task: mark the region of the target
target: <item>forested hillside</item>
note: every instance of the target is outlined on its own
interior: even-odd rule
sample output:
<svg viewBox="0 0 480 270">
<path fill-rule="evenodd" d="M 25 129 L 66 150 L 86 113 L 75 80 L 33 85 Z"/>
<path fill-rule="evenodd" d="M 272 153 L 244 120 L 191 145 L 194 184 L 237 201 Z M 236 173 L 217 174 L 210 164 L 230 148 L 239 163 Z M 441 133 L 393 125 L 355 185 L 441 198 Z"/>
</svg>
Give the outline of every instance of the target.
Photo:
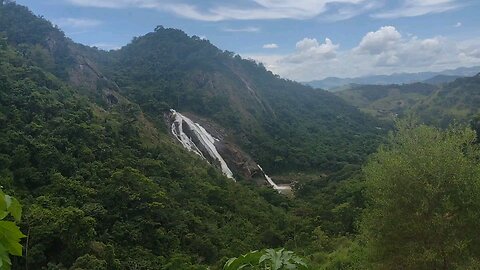
<svg viewBox="0 0 480 270">
<path fill-rule="evenodd" d="M 230 52 L 223 52 L 208 42 L 197 37 L 189 37 L 182 31 L 157 27 L 155 32 L 134 39 L 131 43 L 118 51 L 112 52 L 106 57 L 97 58 L 101 69 L 106 76 L 117 83 L 122 94 L 139 104 L 144 111 L 152 115 L 158 115 L 170 108 L 191 113 L 211 119 L 228 129 L 233 136 L 233 140 L 241 146 L 269 171 L 284 172 L 299 170 L 334 171 L 349 163 L 357 164 L 364 160 L 366 154 L 375 150 L 378 132 L 375 128 L 377 124 L 375 120 L 359 113 L 356 109 L 328 92 L 315 90 L 297 83 L 279 78 L 255 62 L 244 60 Z"/>
<path fill-rule="evenodd" d="M 128 103 L 120 104 L 106 111 L 79 95 L 52 75 L 30 64 L 17 52 L 3 43 L 1 51 L 0 116 L 2 131 L 0 135 L 1 185 L 20 199 L 25 206 L 22 230 L 29 238 L 23 258 L 13 262 L 15 266 L 26 265 L 32 268 L 72 266 L 76 269 L 103 269 L 130 268 L 138 264 L 147 269 L 156 269 L 157 264 L 169 269 L 169 263 L 174 263 L 177 268 L 188 269 L 187 265 L 210 264 L 225 256 L 230 256 L 259 247 L 282 244 L 287 222 L 285 211 L 268 203 L 254 192 L 233 183 L 207 164 L 185 152 L 164 134 L 157 131 L 134 105 Z"/>
<path fill-rule="evenodd" d="M 428 123 L 445 127 L 454 121 L 467 122 L 471 120 L 480 113 L 480 110 L 478 105 L 480 101 L 480 74 L 472 77 L 460 78 L 451 83 L 445 84 L 437 91 L 436 91 L 425 100 L 420 102 L 413 107 L 413 111 Z"/>
<path fill-rule="evenodd" d="M 438 86 L 424 83 L 412 83 L 414 84 L 392 85 L 354 85 L 336 93 L 340 97 L 349 103 L 357 107 L 361 110 L 378 118 L 386 120 L 392 120 L 399 116 L 401 117 L 409 112 L 416 104 L 435 92 L 438 88 Z"/>
</svg>

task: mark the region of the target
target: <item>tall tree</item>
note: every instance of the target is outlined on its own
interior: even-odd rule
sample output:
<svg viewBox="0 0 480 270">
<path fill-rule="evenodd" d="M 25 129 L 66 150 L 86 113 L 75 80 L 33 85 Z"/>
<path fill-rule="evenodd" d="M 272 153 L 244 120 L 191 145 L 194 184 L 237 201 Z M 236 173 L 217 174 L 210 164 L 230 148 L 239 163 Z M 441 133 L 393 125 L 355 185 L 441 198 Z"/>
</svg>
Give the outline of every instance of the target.
<svg viewBox="0 0 480 270">
<path fill-rule="evenodd" d="M 362 222 L 362 227 L 367 256 L 372 265 L 367 268 L 374 269 L 478 269 L 480 254 L 480 235 L 477 230 L 480 226 L 480 167 L 479 162 L 480 152 L 475 144 L 476 136 L 473 130 L 466 128 L 452 127 L 445 131 L 423 125 L 416 125 L 409 122 L 398 123 L 398 131 L 390 137 L 389 144 L 379 150 L 365 167 L 367 182 L 367 196 L 369 200 Z"/>
</svg>

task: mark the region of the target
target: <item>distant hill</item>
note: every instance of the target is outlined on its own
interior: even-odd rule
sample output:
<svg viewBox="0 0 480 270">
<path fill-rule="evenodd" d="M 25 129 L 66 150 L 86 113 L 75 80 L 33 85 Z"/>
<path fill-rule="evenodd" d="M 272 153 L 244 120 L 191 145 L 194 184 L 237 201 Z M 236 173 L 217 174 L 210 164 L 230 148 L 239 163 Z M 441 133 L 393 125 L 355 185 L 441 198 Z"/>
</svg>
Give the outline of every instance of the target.
<svg viewBox="0 0 480 270">
<path fill-rule="evenodd" d="M 400 84 L 405 84 L 418 82 L 435 83 L 433 84 L 453 81 L 456 78 L 473 76 L 479 72 L 480 72 L 480 66 L 476 66 L 474 67 L 463 67 L 451 70 L 447 70 L 439 72 L 402 73 L 396 73 L 389 75 L 379 75 L 367 76 L 352 78 L 345 78 L 331 77 L 320 80 L 316 80 L 303 83 L 313 87 L 334 91 L 338 88 L 346 85 L 353 84 L 379 85 Z M 427 81 L 431 79 L 431 82 Z M 436 76 L 443 75 L 440 77 Z"/>
<path fill-rule="evenodd" d="M 397 85 L 351 85 L 337 92 L 336 95 L 365 112 L 382 119 L 392 119 L 411 112 L 418 116 L 424 122 L 435 125 L 445 127 L 455 121 L 462 122 L 468 122 L 477 116 L 480 112 L 478 104 L 480 104 L 480 73 L 475 76 L 458 78 L 452 82 L 441 82 L 453 79 L 453 76 L 440 76 L 429 81 L 435 82 L 435 84 L 420 83 Z"/>
<path fill-rule="evenodd" d="M 395 84 L 391 85 L 351 85 L 350 87 L 337 92 L 335 93 L 341 98 L 365 112 L 382 119 L 392 119 L 402 115 L 418 103 L 418 102 L 427 98 L 439 88 L 435 85 L 423 83 L 415 83 L 399 85 Z"/>
<path fill-rule="evenodd" d="M 454 121 L 464 122 L 469 121 L 476 117 L 480 112 L 480 73 L 472 77 L 459 78 L 453 82 L 442 85 L 441 87 L 427 98 L 418 102 L 412 109 L 419 116 L 427 123 L 445 127 Z"/>
<path fill-rule="evenodd" d="M 441 74 L 443 75 L 438 75 L 424 81 L 423 81 L 424 83 L 433 84 L 440 84 L 452 82 L 459 78 L 463 77 L 462 76 L 452 75 L 445 75 Z"/>
</svg>

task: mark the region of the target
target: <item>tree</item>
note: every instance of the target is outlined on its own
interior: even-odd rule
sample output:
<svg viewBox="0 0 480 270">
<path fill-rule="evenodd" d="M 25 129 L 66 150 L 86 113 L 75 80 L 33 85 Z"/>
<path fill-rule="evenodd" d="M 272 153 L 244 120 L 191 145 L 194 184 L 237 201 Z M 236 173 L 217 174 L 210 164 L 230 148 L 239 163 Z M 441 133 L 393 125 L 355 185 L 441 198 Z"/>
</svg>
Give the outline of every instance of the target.
<svg viewBox="0 0 480 270">
<path fill-rule="evenodd" d="M 3 220 L 9 216 L 11 216 L 17 222 L 19 222 L 21 217 L 21 206 L 19 202 L 14 198 L 5 194 L 0 188 L 0 270 L 9 270 L 11 267 L 11 263 L 9 255 L 22 256 L 22 247 L 19 242 L 21 238 L 25 237 L 18 227 L 15 222 Z"/>
<path fill-rule="evenodd" d="M 391 136 L 388 145 L 381 147 L 365 167 L 367 204 L 361 225 L 364 240 L 366 244 L 366 256 L 372 264 L 368 269 L 471 269 L 476 268 L 480 254 L 480 235 L 477 230 L 480 226 L 480 167 L 479 163 L 480 151 L 474 143 L 476 136 L 474 131 L 468 128 L 452 127 L 447 130 L 442 130 L 405 121 L 398 124 L 396 133 Z"/>
</svg>

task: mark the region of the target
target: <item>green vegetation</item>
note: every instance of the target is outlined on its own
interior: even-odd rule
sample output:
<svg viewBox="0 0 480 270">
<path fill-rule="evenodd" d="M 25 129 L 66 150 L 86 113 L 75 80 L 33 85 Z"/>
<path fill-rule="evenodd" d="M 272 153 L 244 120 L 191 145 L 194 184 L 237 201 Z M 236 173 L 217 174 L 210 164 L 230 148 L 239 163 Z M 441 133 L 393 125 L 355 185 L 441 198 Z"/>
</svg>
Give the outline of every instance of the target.
<svg viewBox="0 0 480 270">
<path fill-rule="evenodd" d="M 479 267 L 480 250 L 478 244 L 480 240 L 478 232 L 480 224 L 480 165 L 478 161 L 480 157 L 480 149 L 474 143 L 476 139 L 475 132 L 468 128 L 452 127 L 445 131 L 423 125 L 412 127 L 412 123 L 402 122 L 398 127 L 397 134 L 390 139 L 389 144 L 379 150 L 365 167 L 366 187 L 368 202 L 363 215 L 362 230 L 366 247 L 365 252 L 367 259 L 371 264 L 369 269 L 475 269 Z"/>
<path fill-rule="evenodd" d="M 154 106 L 138 105 L 130 100 L 136 91 L 126 92 L 124 86 L 117 92 L 108 80 L 95 78 L 90 80 L 76 70 L 79 49 L 101 62 L 102 53 L 73 43 L 65 39 L 60 31 L 34 16 L 25 8 L 10 3 L 1 5 L 0 88 L 0 184 L 21 200 L 25 210 L 24 219 L 18 224 L 28 237 L 24 243 L 24 257 L 12 259 L 14 269 L 131 269 L 135 267 L 146 269 L 188 269 L 221 268 L 227 258 L 253 250 L 285 246 L 305 254 L 316 238 L 312 233 L 320 224 L 342 225 L 328 233 L 332 237 L 351 227 L 351 219 L 320 220 L 317 215 L 307 216 L 312 211 L 308 197 L 313 195 L 307 184 L 298 188 L 303 191 L 298 201 L 284 197 L 267 188 L 260 189 L 248 183 L 233 183 L 203 161 L 186 152 L 169 137 L 163 122 L 162 110 L 169 108 L 170 104 L 161 106 L 162 99 L 154 99 Z M 310 96 L 325 97 L 327 103 L 337 104 L 342 114 L 336 115 L 333 107 L 324 106 L 325 115 L 320 120 L 338 135 L 344 134 L 361 139 L 363 134 L 354 129 L 333 128 L 341 118 L 354 127 L 373 122 L 337 98 L 325 93 L 318 95 L 309 88 L 302 88 L 302 99 L 291 105 L 300 107 Z M 345 156 L 336 160 L 335 141 L 330 131 L 321 135 L 329 150 L 327 169 L 332 171 L 347 164 L 346 160 L 359 163 L 365 154 L 359 148 L 374 149 L 375 141 L 356 141 L 358 154 L 347 147 L 352 145 L 344 140 Z M 326 217 L 344 198 L 335 197 L 336 184 L 321 177 L 310 179 L 331 186 L 317 196 L 328 195 L 320 207 Z M 270 138 L 266 146 L 261 148 L 262 138 L 257 137 L 256 149 L 263 149 L 262 155 L 270 157 L 268 144 L 276 143 L 276 147 L 287 147 Z M 58 40 L 55 44 L 66 44 L 61 51 L 50 50 L 42 34 Z M 301 132 L 291 138 L 289 144 L 302 144 L 307 133 Z M 283 111 L 282 119 L 293 129 L 297 127 L 287 111 Z M 36 47 L 46 52 L 38 59 L 28 52 Z M 176 44 L 204 42 L 181 35 L 182 39 Z M 253 125 L 265 125 L 264 118 L 251 118 Z M 10 22 L 20 18 L 29 23 L 18 27 Z M 81 78 L 89 84 L 77 86 L 71 78 Z M 296 84 L 265 75 L 285 86 Z M 303 155 L 298 164 L 309 158 L 298 149 L 293 156 Z M 162 34 L 178 35 L 180 31 L 164 29 Z M 246 62 L 256 72 L 264 69 L 250 62 Z M 281 127 L 276 121 L 269 123 L 272 131 Z M 63 53 L 67 53 L 69 61 L 58 61 Z M 286 162 L 281 155 L 274 155 L 277 162 Z M 285 148 L 285 157 L 294 149 Z M 246 90 L 236 84 L 231 89 Z M 231 62 L 240 61 L 227 55 Z M 207 98 L 207 93 L 194 97 Z M 374 132 L 364 136 L 375 138 Z M 41 34 L 28 36 L 29 31 Z M 318 117 L 312 111 L 309 118 Z M 35 27 L 46 27 L 45 32 Z M 270 135 L 262 133 L 266 140 Z M 310 108 L 316 107 L 312 100 Z M 253 130 L 249 136 L 256 136 Z"/>
<path fill-rule="evenodd" d="M 128 269 L 136 265 L 149 269 L 158 269 L 159 264 L 165 269 L 186 269 L 214 264 L 222 259 L 255 249 L 284 245 L 284 232 L 288 230 L 288 220 L 284 209 L 270 204 L 256 192 L 228 180 L 208 164 L 186 152 L 165 134 L 156 129 L 133 103 L 122 102 L 106 110 L 90 102 L 52 75 L 31 64 L 12 47 L 6 46 L 0 52 L 0 121 L 2 128 L 0 135 L 0 185 L 21 200 L 25 209 L 24 218 L 19 224 L 29 240 L 24 243 L 25 257 L 12 259 L 15 270 L 27 265 L 31 269 Z M 281 201 L 288 200 L 275 193 L 271 197 Z"/>
<path fill-rule="evenodd" d="M 411 110 L 418 115 L 424 122 L 437 126 L 446 127 L 451 123 L 455 121 L 462 122 L 468 122 L 480 113 L 480 110 L 478 105 L 480 101 L 480 75 L 464 78 L 460 78 L 451 83 L 443 85 L 440 89 L 423 101 L 416 104 Z"/>
<path fill-rule="evenodd" d="M 22 209 L 20 203 L 14 198 L 4 193 L 0 187 L 0 270 L 7 270 L 11 269 L 11 261 L 8 255 L 21 256 L 22 254 L 22 247 L 20 244 L 20 239 L 25 237 L 15 222 L 20 222 Z M 14 221 L 10 221 L 4 220 L 10 216 L 13 217 Z"/>
</svg>

